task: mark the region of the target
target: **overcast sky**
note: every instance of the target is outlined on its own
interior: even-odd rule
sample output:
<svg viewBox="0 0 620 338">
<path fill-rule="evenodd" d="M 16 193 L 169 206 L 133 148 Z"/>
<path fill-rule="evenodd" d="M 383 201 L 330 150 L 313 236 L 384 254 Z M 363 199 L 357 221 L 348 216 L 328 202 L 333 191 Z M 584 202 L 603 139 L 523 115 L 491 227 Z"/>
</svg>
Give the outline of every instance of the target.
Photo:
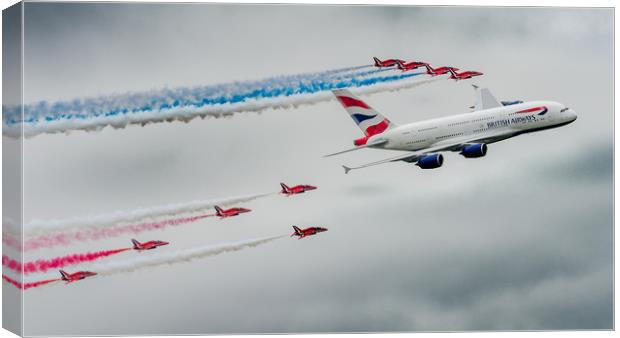
<svg viewBox="0 0 620 338">
<path fill-rule="evenodd" d="M 291 225 L 329 227 L 329 232 L 300 241 L 287 238 L 255 248 L 187 263 L 26 291 L 25 335 L 377 331 L 593 329 L 612 329 L 613 10 L 609 9 L 289 6 L 27 3 L 25 9 L 25 101 L 69 99 L 159 88 L 259 79 L 266 76 L 324 70 L 368 63 L 372 56 L 417 60 L 485 72 L 474 83 L 487 86 L 501 99 L 552 99 L 575 109 L 579 116 L 575 124 L 490 145 L 486 158 L 468 159 L 448 153 L 443 168 L 426 172 L 406 163 L 394 163 L 344 175 L 340 164 L 356 164 L 388 157 L 393 153 L 370 150 L 325 159 L 320 156 L 349 147 L 361 134 L 337 102 L 223 119 L 210 119 L 65 135 L 41 135 L 25 141 L 25 221 L 95 214 L 185 201 L 276 191 L 280 181 L 319 185 L 319 190 L 292 198 L 274 196 L 246 203 L 254 212 L 224 221 L 211 219 L 160 232 L 140 234 L 142 240 L 158 239 L 172 242 L 166 251 L 288 233 Z M 465 112 L 474 100 L 470 82 L 443 81 L 404 91 L 366 96 L 364 100 L 399 124 Z M 27 254 L 27 259 L 120 247 L 130 240 L 122 238 Z"/>
</svg>

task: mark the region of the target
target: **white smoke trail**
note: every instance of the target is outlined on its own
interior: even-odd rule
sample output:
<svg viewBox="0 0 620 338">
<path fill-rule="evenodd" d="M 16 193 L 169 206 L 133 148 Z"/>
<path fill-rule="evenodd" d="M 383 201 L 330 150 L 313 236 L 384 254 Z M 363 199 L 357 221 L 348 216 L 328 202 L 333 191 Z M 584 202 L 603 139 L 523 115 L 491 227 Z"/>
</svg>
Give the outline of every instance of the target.
<svg viewBox="0 0 620 338">
<path fill-rule="evenodd" d="M 276 236 L 235 242 L 189 249 L 181 251 L 160 253 L 152 255 L 142 255 L 126 260 L 103 263 L 98 263 L 88 267 L 89 271 L 97 272 L 98 275 L 108 275 L 126 272 L 130 272 L 151 267 L 181 263 L 229 252 L 239 251 L 244 249 L 258 246 L 286 236 L 286 235 Z"/>
<path fill-rule="evenodd" d="M 152 123 L 181 121 L 187 123 L 197 117 L 203 118 L 208 117 L 218 118 L 231 116 L 237 113 L 250 112 L 259 112 L 269 109 L 283 109 L 294 108 L 304 105 L 310 105 L 334 99 L 331 92 L 323 90 L 307 94 L 298 94 L 287 96 L 280 96 L 271 98 L 249 99 L 242 102 L 198 106 L 182 106 L 174 108 L 158 109 L 129 114 L 121 114 L 110 116 L 98 116 L 86 119 L 74 119 L 58 120 L 42 123 L 23 125 L 24 137 L 31 137 L 44 133 L 68 133 L 73 130 L 94 131 L 99 131 L 107 126 L 117 129 L 126 127 L 132 124 L 137 124 L 144 126 Z M 398 91 L 446 78 L 442 77 L 429 78 L 426 74 L 413 77 L 406 78 L 396 81 L 382 82 L 350 89 L 360 94 L 370 94 L 388 91 Z M 12 137 L 19 137 L 21 132 L 20 125 L 3 125 L 3 134 Z"/>
<path fill-rule="evenodd" d="M 149 218 L 155 218 L 165 216 L 171 216 L 189 213 L 202 212 L 212 208 L 216 205 L 226 206 L 250 201 L 273 194 L 273 192 L 222 199 L 200 200 L 155 207 L 119 211 L 108 214 L 77 217 L 65 219 L 51 220 L 34 220 L 29 223 L 24 225 L 24 231 L 26 236 L 40 235 L 50 233 L 67 230 L 73 228 L 95 228 L 112 226 L 121 223 L 133 222 L 143 220 Z"/>
</svg>

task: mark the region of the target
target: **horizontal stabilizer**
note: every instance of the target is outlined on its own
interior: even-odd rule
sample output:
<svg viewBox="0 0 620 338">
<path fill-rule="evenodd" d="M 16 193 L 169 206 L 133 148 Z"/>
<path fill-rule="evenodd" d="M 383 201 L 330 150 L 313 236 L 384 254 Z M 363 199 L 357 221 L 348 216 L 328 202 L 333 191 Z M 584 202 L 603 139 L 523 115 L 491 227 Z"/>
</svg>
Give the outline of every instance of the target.
<svg viewBox="0 0 620 338">
<path fill-rule="evenodd" d="M 355 147 L 350 149 L 345 150 L 322 156 L 325 157 L 329 157 L 353 151 L 370 147 L 378 146 L 384 144 L 388 142 L 389 141 L 384 139 L 377 142 L 373 142 L 373 143 Z"/>
</svg>

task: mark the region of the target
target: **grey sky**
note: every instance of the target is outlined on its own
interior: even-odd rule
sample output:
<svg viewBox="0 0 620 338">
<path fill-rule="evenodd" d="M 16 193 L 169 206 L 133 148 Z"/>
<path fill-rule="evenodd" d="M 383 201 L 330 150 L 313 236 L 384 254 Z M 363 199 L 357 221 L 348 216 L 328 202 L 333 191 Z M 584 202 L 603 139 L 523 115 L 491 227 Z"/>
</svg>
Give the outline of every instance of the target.
<svg viewBox="0 0 620 338">
<path fill-rule="evenodd" d="M 41 135 L 25 141 L 25 222 L 35 218 L 61 218 L 179 202 L 278 190 L 278 182 L 318 184 L 319 190 L 296 198 L 270 197 L 248 203 L 253 213 L 225 221 L 207 220 L 161 232 L 142 234 L 139 238 L 169 240 L 168 250 L 288 233 L 291 225 L 325 225 L 330 232 L 302 241 L 287 238 L 259 247 L 193 262 L 26 291 L 25 306 L 26 334 L 113 334 L 449 330 L 611 329 L 612 322 L 613 11 L 605 9 L 532 9 L 298 6 L 62 4 L 26 3 L 25 101 L 52 100 L 183 85 L 197 85 L 366 64 L 372 56 L 417 59 L 486 73 L 474 82 L 489 87 L 502 99 L 550 99 L 575 108 L 580 118 L 569 126 L 493 144 L 486 158 L 471 160 L 449 153 L 442 169 L 427 172 L 402 162 L 344 175 L 340 166 L 387 157 L 390 153 L 368 150 L 323 160 L 322 155 L 348 147 L 361 134 L 335 101 L 301 108 L 215 119 L 65 135 Z M 364 97 L 373 107 L 400 123 L 465 112 L 474 100 L 469 82 L 454 83 L 446 81 L 408 90 Z M 124 246 L 129 239 L 119 238 L 90 244 L 30 253 L 27 259 Z"/>
</svg>

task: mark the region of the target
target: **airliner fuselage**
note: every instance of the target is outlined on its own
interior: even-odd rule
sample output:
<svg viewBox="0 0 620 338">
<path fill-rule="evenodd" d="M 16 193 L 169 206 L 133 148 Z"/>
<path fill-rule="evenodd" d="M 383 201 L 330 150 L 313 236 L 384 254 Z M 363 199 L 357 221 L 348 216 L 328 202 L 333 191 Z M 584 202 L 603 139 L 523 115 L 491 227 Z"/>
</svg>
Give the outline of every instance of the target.
<svg viewBox="0 0 620 338">
<path fill-rule="evenodd" d="M 512 105 L 417 122 L 405 125 L 399 126 L 368 138 L 368 144 L 378 144 L 369 147 L 395 150 L 414 151 L 430 148 L 439 143 L 455 139 L 467 139 L 479 136 L 483 138 L 487 135 L 492 138 L 489 143 L 526 133 L 563 126 L 576 120 L 577 116 L 575 111 L 559 103 L 550 101 L 533 101 L 520 104 Z"/>
<path fill-rule="evenodd" d="M 577 119 L 575 111 L 559 103 L 551 101 L 535 101 L 505 105 L 494 97 L 487 88 L 483 88 L 473 85 L 477 97 L 473 112 L 401 125 L 397 125 L 346 89 L 332 90 L 335 96 L 365 136 L 353 141 L 356 147 L 328 155 L 328 157 L 366 148 L 397 150 L 404 151 L 401 155 L 353 167 L 343 166 L 345 174 L 355 169 L 359 169 L 386 163 L 401 161 L 414 163 L 422 169 L 433 169 L 441 167 L 443 163 L 442 152 L 457 151 L 466 158 L 477 158 L 485 156 L 487 152 L 487 145 L 522 134 L 558 127 L 571 123 Z"/>
</svg>

